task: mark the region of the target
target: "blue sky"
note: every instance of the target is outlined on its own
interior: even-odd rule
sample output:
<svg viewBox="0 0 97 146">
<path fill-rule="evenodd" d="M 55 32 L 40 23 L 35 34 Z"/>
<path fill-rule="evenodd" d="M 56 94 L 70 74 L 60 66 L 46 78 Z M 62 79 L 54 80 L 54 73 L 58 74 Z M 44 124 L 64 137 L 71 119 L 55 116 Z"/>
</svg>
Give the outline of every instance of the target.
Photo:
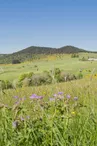
<svg viewBox="0 0 97 146">
<path fill-rule="evenodd" d="M 33 45 L 36 46 L 40 46 L 61 47 L 67 45 L 72 45 L 84 49 L 97 51 L 97 1 L 95 0 L 0 0 L 0 53 L 8 53 L 15 52 L 17 51 Z"/>
</svg>

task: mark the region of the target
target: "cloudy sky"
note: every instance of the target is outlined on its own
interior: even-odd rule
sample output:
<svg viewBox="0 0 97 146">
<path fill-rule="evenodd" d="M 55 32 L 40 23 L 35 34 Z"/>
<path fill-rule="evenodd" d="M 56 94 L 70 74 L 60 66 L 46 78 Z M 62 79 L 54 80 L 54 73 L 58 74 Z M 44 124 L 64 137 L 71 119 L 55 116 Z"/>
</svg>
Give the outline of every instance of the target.
<svg viewBox="0 0 97 146">
<path fill-rule="evenodd" d="M 71 45 L 88 50 L 92 50 L 97 51 L 97 0 L 0 0 L 0 53 L 8 53 L 15 52 L 30 46 L 40 46 L 61 47 L 67 45 Z"/>
</svg>

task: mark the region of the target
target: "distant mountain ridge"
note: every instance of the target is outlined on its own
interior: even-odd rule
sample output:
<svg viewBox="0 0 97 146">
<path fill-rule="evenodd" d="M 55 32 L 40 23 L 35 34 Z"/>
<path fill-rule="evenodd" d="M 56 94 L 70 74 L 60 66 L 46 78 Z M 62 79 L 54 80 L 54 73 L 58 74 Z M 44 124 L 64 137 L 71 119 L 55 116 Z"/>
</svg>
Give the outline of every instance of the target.
<svg viewBox="0 0 97 146">
<path fill-rule="evenodd" d="M 12 63 L 12 60 L 17 60 L 17 59 L 21 62 L 30 60 L 32 59 L 34 55 L 43 54 L 47 55 L 50 54 L 59 54 L 72 53 L 87 52 L 89 52 L 83 49 L 78 48 L 73 46 L 66 46 L 59 48 L 43 47 L 35 46 L 31 46 L 29 47 L 24 49 L 17 52 L 15 52 L 11 54 L 0 55 L 0 63 L 4 64 L 5 63 Z"/>
<path fill-rule="evenodd" d="M 14 53 L 12 54 L 19 53 L 29 53 L 38 54 L 42 54 L 46 53 L 44 54 L 53 53 L 51 54 L 56 53 L 73 53 L 82 52 L 86 52 L 86 50 L 82 49 L 72 46 L 66 46 L 59 48 L 44 47 L 35 46 L 31 46 L 29 47 L 24 49 L 20 51 Z"/>
</svg>

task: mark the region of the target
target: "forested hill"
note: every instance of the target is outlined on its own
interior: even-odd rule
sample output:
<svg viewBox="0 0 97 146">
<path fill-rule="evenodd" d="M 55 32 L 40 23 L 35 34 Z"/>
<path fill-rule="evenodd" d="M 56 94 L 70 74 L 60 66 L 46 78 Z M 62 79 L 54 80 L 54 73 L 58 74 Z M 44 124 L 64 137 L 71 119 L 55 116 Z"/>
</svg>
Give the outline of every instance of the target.
<svg viewBox="0 0 97 146">
<path fill-rule="evenodd" d="M 65 46 L 60 48 L 56 48 L 44 47 L 30 46 L 32 47 L 29 47 L 20 51 L 10 54 L 6 55 L 0 55 L 0 63 L 12 63 L 12 60 L 19 60 L 21 62 L 31 60 L 35 55 L 36 54 L 59 54 L 64 53 L 62 54 L 69 53 L 73 53 L 86 52 L 86 50 L 80 49 L 76 47 L 72 46 Z"/>
<path fill-rule="evenodd" d="M 20 51 L 19 51 L 15 53 L 12 54 L 16 54 L 20 53 L 20 54 L 24 53 L 29 54 L 27 53 L 38 54 L 49 54 L 64 53 L 72 53 L 85 52 L 85 50 L 77 48 L 78 47 L 70 46 L 65 46 L 60 48 L 56 48 L 44 47 L 40 47 L 33 46 L 29 47 Z"/>
</svg>

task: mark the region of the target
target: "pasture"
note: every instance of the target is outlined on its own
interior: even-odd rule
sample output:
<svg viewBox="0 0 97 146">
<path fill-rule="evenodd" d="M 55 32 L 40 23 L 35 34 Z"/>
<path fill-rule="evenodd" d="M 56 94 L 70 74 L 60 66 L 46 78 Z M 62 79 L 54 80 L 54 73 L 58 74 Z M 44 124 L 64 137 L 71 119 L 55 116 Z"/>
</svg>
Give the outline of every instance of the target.
<svg viewBox="0 0 97 146">
<path fill-rule="evenodd" d="M 53 55 L 49 56 L 51 55 L 45 57 L 38 60 L 34 60 L 30 62 L 25 62 L 20 64 L 14 65 L 16 64 L 12 65 L 13 64 L 0 65 L 0 80 L 13 80 L 18 78 L 21 74 L 29 72 L 38 73 L 40 73 L 44 71 L 48 71 L 54 68 L 60 68 L 60 69 L 65 71 L 67 73 L 72 73 L 77 74 L 81 68 L 82 71 L 83 69 L 84 75 L 89 74 L 88 70 L 92 71 L 95 67 L 96 70 L 97 66 L 97 62 L 95 61 L 80 61 L 79 59 L 83 57 L 83 56 L 87 58 L 88 56 L 91 57 L 97 57 L 97 54 L 89 53 L 79 53 L 79 58 L 71 58 L 71 54 L 69 55 L 64 54 L 58 55 Z M 96 71 L 95 72 L 96 74 Z"/>
</svg>

